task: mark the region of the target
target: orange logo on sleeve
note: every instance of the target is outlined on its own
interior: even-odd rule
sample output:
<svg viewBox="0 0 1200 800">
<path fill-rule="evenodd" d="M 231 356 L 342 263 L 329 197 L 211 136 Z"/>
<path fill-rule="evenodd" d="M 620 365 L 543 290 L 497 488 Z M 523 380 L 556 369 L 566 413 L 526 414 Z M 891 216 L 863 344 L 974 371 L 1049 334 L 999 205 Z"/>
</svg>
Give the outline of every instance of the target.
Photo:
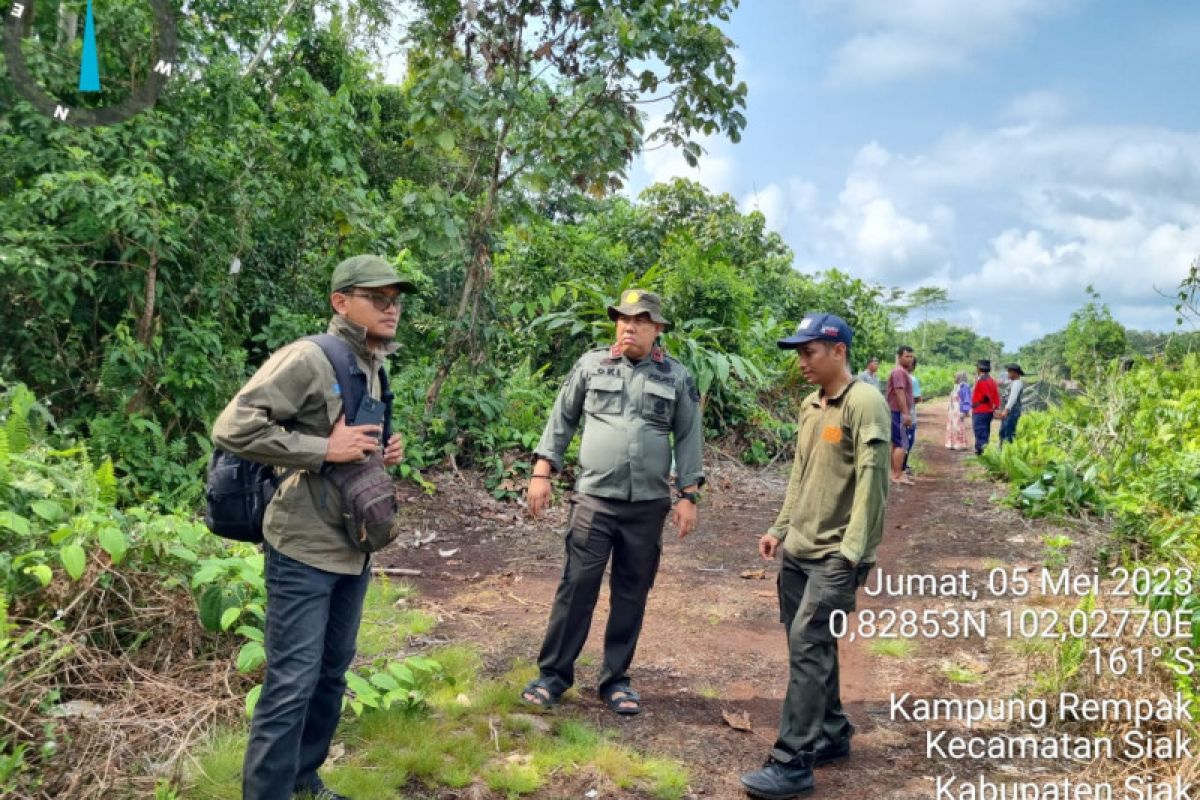
<svg viewBox="0 0 1200 800">
<path fill-rule="evenodd" d="M 842 428 L 836 426 L 828 426 L 823 429 L 821 437 L 823 441 L 833 444 L 841 443 L 843 436 Z"/>
</svg>

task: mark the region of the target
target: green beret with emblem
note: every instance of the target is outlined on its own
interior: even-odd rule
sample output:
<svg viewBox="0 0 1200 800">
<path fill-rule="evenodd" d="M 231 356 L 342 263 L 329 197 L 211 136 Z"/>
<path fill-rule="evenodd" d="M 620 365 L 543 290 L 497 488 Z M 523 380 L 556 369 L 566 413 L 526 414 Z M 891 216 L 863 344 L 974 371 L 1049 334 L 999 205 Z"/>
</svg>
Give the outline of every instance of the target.
<svg viewBox="0 0 1200 800">
<path fill-rule="evenodd" d="M 615 321 L 618 315 L 635 316 L 646 312 L 652 321 L 659 324 L 671 325 L 662 315 L 662 300 L 657 294 L 639 289 L 633 288 L 624 291 L 621 296 L 619 304 L 608 306 L 607 311 L 610 319 Z"/>
</svg>

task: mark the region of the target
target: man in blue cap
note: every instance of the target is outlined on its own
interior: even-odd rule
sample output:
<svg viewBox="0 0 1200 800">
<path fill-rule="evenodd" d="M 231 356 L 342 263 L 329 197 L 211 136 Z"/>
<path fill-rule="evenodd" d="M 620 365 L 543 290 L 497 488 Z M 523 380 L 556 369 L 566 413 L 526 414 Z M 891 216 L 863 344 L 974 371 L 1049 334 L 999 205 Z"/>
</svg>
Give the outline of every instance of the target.
<svg viewBox="0 0 1200 800">
<path fill-rule="evenodd" d="M 788 633 L 790 676 L 777 739 L 763 768 L 742 776 L 742 784 L 750 795 L 768 800 L 785 800 L 814 788 L 813 767 L 848 757 L 854 728 L 843 711 L 840 699 L 837 644 L 829 625 L 833 611 L 854 611 L 856 591 L 865 581 L 882 537 L 889 476 L 891 414 L 878 389 L 853 377 L 848 364 L 853 333 L 844 320 L 829 313 L 811 313 L 805 316 L 792 336 L 778 341 L 779 348 L 796 350 L 805 379 L 818 387 L 801 402 L 795 458 L 783 506 L 773 527 L 759 539 L 759 553 L 769 561 L 783 548 L 778 587 L 781 619 Z"/>
</svg>

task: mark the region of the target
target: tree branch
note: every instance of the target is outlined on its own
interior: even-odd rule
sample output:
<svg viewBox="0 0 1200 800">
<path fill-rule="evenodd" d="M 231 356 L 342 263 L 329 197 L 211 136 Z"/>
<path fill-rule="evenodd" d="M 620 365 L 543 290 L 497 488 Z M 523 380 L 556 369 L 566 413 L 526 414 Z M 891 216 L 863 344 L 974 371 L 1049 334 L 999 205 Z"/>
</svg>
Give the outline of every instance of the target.
<svg viewBox="0 0 1200 800">
<path fill-rule="evenodd" d="M 287 17 L 292 13 L 299 1 L 300 0 L 289 0 L 288 4 L 249 64 L 243 72 L 240 78 L 245 79 L 252 74 L 264 58 L 266 53 L 270 48 L 280 28 Z"/>
</svg>

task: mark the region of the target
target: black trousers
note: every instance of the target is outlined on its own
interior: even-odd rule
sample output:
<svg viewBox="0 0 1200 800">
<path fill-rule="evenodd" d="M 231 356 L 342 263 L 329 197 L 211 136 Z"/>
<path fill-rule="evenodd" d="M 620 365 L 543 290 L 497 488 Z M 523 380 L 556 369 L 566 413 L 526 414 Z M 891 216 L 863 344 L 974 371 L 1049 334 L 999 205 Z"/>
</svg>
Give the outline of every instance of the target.
<svg viewBox="0 0 1200 800">
<path fill-rule="evenodd" d="M 994 412 L 982 413 L 976 412 L 972 414 L 972 421 L 975 443 L 975 451 L 977 455 L 982 454 L 989 441 Z"/>
<path fill-rule="evenodd" d="M 778 582 L 781 621 L 787 627 L 789 652 L 789 681 L 781 716 L 779 734 L 771 753 L 772 757 L 785 763 L 798 762 L 810 765 L 814 751 L 825 740 L 837 742 L 849 737 L 854 729 L 841 707 L 837 642 L 830 629 L 830 618 L 834 611 L 854 611 L 856 590 L 864 581 L 872 564 L 861 564 L 856 567 L 839 555 L 816 560 L 799 559 L 784 552 Z"/>
<path fill-rule="evenodd" d="M 243 800 L 288 800 L 296 790 L 317 786 L 317 770 L 325 760 L 340 716 L 346 673 L 353 659 L 363 603 L 370 580 L 369 559 L 361 575 L 340 575 L 311 567 L 264 545 L 267 596 L 265 642 L 267 661 L 262 691 L 254 712 L 243 768 Z"/>
<path fill-rule="evenodd" d="M 606 566 L 611 558 L 610 594 L 611 610 L 604 637 L 604 660 L 598 683 L 600 694 L 628 679 L 627 672 L 633 658 L 643 622 L 646 601 L 658 569 L 662 545 L 662 530 L 671 505 L 670 497 L 645 501 L 624 501 L 579 494 L 574 499 L 565 539 L 566 560 L 564 570 L 551 611 L 548 627 L 538 659 L 541 677 L 556 696 L 575 683 L 574 664 L 586 642 Z"/>
</svg>

